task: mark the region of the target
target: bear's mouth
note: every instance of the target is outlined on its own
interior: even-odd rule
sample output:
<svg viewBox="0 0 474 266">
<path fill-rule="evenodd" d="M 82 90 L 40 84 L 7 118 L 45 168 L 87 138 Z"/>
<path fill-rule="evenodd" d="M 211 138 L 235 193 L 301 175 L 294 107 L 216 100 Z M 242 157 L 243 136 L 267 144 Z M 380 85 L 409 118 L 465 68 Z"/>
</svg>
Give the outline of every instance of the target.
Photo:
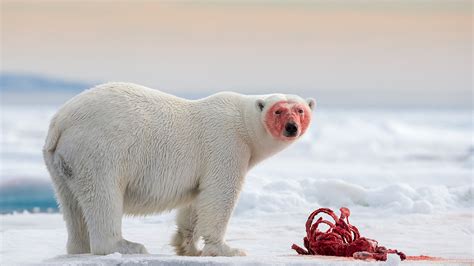
<svg viewBox="0 0 474 266">
<path fill-rule="evenodd" d="M 300 136 L 299 133 L 300 132 L 292 133 L 290 135 L 290 133 L 283 131 L 280 137 L 281 140 L 286 141 L 292 141 L 296 139 Z"/>
<path fill-rule="evenodd" d="M 291 134 L 287 132 L 283 132 L 283 135 L 284 137 L 292 139 L 293 138 L 297 138 L 298 136 L 298 134 L 297 133 L 293 133 Z"/>
<path fill-rule="evenodd" d="M 297 134 L 296 136 L 287 136 L 283 135 L 283 139 L 286 140 L 293 140 L 298 138 Z"/>
</svg>

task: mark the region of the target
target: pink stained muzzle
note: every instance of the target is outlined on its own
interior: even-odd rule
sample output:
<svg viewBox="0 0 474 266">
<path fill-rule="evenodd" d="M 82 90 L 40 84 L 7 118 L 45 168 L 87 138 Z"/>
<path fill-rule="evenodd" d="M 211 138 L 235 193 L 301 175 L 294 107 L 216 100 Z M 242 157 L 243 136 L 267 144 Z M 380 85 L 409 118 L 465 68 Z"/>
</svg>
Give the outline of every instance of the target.
<svg viewBox="0 0 474 266">
<path fill-rule="evenodd" d="M 311 111 L 308 106 L 302 103 L 290 101 L 280 101 L 273 104 L 268 110 L 265 116 L 264 122 L 267 130 L 274 138 L 284 141 L 292 141 L 303 135 L 306 131 L 311 120 Z"/>
</svg>

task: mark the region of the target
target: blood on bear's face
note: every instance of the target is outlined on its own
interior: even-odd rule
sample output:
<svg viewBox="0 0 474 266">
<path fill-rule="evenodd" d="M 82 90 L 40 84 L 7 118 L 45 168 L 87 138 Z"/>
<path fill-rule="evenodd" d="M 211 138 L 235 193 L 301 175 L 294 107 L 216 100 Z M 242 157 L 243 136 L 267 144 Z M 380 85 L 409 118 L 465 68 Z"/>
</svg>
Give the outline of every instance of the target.
<svg viewBox="0 0 474 266">
<path fill-rule="evenodd" d="M 293 101 L 279 101 L 270 106 L 264 117 L 264 123 L 267 130 L 274 138 L 284 141 L 291 141 L 296 139 L 305 133 L 311 120 L 311 109 L 306 104 Z"/>
</svg>

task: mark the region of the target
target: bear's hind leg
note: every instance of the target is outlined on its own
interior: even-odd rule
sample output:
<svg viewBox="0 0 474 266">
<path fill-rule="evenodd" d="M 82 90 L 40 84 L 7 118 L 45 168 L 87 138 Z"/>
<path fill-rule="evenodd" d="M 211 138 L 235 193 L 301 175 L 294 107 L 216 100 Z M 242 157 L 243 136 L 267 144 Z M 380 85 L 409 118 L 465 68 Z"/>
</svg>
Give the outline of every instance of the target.
<svg viewBox="0 0 474 266">
<path fill-rule="evenodd" d="M 83 206 L 84 214 L 90 236 L 91 250 L 92 254 L 99 255 L 104 255 L 116 252 L 123 254 L 148 254 L 146 248 L 141 244 L 129 241 L 122 238 L 122 231 L 121 231 L 123 211 L 123 197 L 119 189 L 112 184 L 108 184 L 103 180 L 112 180 L 107 177 L 102 178 L 92 177 L 88 183 L 93 185 L 86 187 L 82 187 L 81 205 Z"/>
<path fill-rule="evenodd" d="M 195 210 L 192 205 L 186 207 L 182 207 L 178 212 L 176 219 L 177 227 L 177 231 L 173 237 L 171 244 L 174 246 L 177 255 L 192 256 L 201 256 L 201 251 L 197 249 L 196 245 L 199 238 L 195 233 L 195 226 L 197 221 L 197 217 L 195 213 Z"/>
<path fill-rule="evenodd" d="M 90 253 L 90 247 L 89 236 L 82 210 L 72 192 L 68 187 L 66 183 L 61 177 L 53 178 L 55 184 L 57 197 L 60 204 L 60 208 L 63 214 L 64 220 L 65 220 L 68 233 L 67 248 L 67 254 L 77 254 Z"/>
</svg>

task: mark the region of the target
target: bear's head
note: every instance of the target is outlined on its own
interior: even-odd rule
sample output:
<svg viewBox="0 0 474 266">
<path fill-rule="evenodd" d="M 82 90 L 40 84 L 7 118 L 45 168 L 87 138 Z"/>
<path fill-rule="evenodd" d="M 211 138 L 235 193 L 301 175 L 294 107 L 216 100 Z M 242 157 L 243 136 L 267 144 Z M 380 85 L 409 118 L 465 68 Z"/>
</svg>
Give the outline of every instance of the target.
<svg viewBox="0 0 474 266">
<path fill-rule="evenodd" d="M 261 113 L 261 121 L 268 134 L 272 136 L 274 139 L 287 142 L 294 141 L 304 134 L 310 123 L 312 115 L 312 111 L 315 107 L 315 101 L 311 99 L 304 100 L 298 96 L 288 95 L 274 95 L 264 99 L 258 99 L 256 102 L 256 107 Z"/>
</svg>

